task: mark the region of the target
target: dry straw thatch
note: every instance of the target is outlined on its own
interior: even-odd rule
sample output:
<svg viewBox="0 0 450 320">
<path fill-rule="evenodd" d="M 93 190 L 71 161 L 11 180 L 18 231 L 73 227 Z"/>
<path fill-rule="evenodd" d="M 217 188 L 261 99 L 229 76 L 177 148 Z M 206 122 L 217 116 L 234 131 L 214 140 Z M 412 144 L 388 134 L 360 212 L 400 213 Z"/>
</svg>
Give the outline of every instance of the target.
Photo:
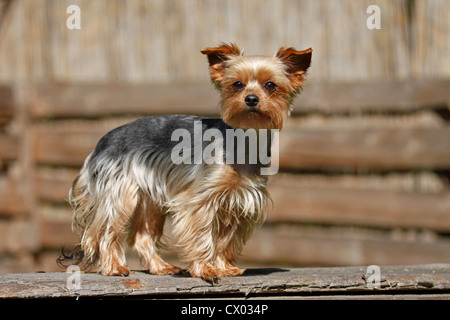
<svg viewBox="0 0 450 320">
<path fill-rule="evenodd" d="M 446 0 L 321 0 L 280 0 L 275 2 L 268 0 L 96 0 L 12 0 L 9 10 L 3 16 L 0 33 L 0 82 L 33 81 L 88 81 L 159 82 L 207 80 L 205 60 L 199 52 L 202 47 L 233 41 L 244 47 L 247 54 L 273 54 L 281 44 L 302 48 L 314 47 L 314 59 L 309 79 L 324 81 L 399 79 L 410 77 L 450 77 L 450 71 L 450 21 L 450 2 Z M 381 30 L 369 30 L 366 26 L 367 6 L 377 4 L 381 10 Z M 81 30 L 66 29 L 67 7 L 76 3 L 81 9 Z"/>
</svg>

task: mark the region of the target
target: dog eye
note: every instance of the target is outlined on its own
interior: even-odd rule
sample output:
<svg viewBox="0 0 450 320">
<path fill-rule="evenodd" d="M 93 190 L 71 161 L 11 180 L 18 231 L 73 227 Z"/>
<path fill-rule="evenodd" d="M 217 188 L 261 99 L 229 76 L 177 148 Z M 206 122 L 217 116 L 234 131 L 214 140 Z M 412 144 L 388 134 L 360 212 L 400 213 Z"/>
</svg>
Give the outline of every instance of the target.
<svg viewBox="0 0 450 320">
<path fill-rule="evenodd" d="M 237 81 L 233 83 L 232 86 L 235 91 L 239 91 L 243 89 L 245 86 L 242 82 L 238 81 Z"/>
<path fill-rule="evenodd" d="M 272 92 L 276 90 L 277 86 L 275 83 L 268 81 L 270 82 L 266 82 L 264 86 L 267 91 Z"/>
</svg>

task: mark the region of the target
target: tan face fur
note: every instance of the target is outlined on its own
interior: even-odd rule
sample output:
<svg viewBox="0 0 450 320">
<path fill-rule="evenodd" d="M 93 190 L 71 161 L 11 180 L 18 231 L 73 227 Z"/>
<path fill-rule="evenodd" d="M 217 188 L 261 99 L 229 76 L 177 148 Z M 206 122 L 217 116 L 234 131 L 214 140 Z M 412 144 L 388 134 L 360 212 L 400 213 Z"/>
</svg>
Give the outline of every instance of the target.
<svg viewBox="0 0 450 320">
<path fill-rule="evenodd" d="M 239 48 L 235 44 L 228 45 L 224 44 L 216 48 L 203 48 L 202 53 L 207 55 L 210 66 L 210 74 L 212 82 L 221 94 L 222 119 L 233 128 L 276 129 L 281 129 L 286 118 L 289 114 L 293 99 L 299 92 L 303 85 L 304 75 L 310 64 L 312 50 L 297 51 L 292 48 L 280 48 L 275 56 L 271 57 L 265 56 L 243 56 Z"/>
</svg>

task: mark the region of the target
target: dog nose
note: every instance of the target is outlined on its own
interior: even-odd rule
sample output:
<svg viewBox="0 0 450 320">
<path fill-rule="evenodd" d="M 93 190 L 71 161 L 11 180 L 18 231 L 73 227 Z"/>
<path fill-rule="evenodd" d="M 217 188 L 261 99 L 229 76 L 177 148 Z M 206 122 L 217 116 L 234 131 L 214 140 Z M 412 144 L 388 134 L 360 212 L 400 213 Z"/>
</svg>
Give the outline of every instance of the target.
<svg viewBox="0 0 450 320">
<path fill-rule="evenodd" d="M 245 102 L 248 107 L 256 107 L 259 102 L 259 98 L 255 95 L 249 95 L 245 97 Z"/>
</svg>

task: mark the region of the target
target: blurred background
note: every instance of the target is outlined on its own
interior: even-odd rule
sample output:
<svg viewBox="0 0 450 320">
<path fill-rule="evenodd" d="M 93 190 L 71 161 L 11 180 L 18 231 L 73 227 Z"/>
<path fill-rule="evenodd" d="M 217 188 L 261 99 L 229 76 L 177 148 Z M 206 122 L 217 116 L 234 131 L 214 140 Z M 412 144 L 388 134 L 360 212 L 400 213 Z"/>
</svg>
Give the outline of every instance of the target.
<svg viewBox="0 0 450 320">
<path fill-rule="evenodd" d="M 209 82 L 206 58 L 200 52 L 201 48 L 234 41 L 249 54 L 273 55 L 282 44 L 302 50 L 311 47 L 314 51 L 306 88 L 295 103 L 293 114 L 280 136 L 280 173 L 270 178 L 269 186 L 274 204 L 265 224 L 248 243 L 240 259 L 241 266 L 310 266 L 383 265 L 450 262 L 450 0 L 229 0 L 0 0 L 0 272 L 60 271 L 55 262 L 62 246 L 74 245 L 78 240 L 70 229 L 71 213 L 66 203 L 69 188 L 85 157 L 91 152 L 99 138 L 112 128 L 143 116 L 175 113 L 218 116 L 218 95 Z M 69 29 L 66 23 L 72 14 L 65 11 L 74 4 L 80 7 L 81 29 Z M 380 7 L 380 29 L 368 29 L 369 5 Z M 139 269 L 139 259 L 130 252 L 129 266 Z M 179 263 L 171 250 L 164 254 L 174 263 Z"/>
</svg>

